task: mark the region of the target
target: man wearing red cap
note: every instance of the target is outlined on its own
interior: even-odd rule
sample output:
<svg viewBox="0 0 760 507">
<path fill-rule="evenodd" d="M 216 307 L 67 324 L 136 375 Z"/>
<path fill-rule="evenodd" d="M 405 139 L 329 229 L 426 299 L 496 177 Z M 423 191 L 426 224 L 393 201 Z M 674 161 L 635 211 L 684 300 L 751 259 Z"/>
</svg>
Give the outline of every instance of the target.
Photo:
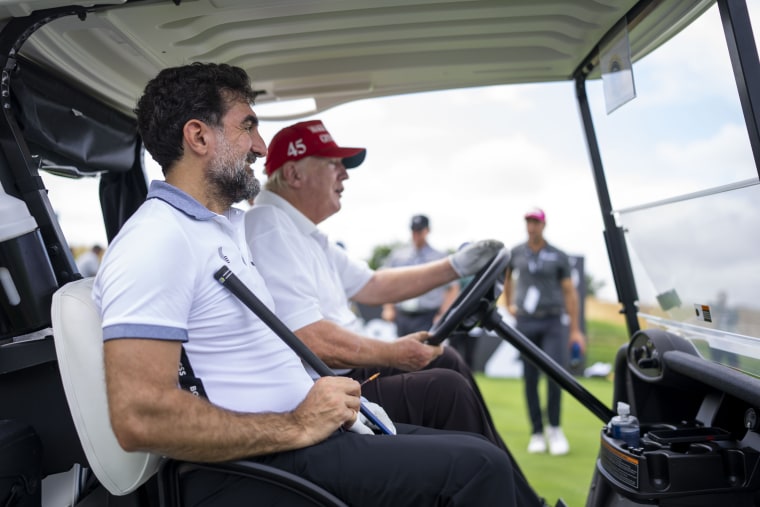
<svg viewBox="0 0 760 507">
<path fill-rule="evenodd" d="M 568 362 L 569 341 L 585 350 L 585 339 L 579 325 L 578 296 L 572 281 L 570 263 L 566 254 L 546 241 L 542 235 L 547 221 L 544 211 L 535 207 L 525 214 L 528 241 L 512 249 L 505 276 L 504 293 L 508 309 L 516 318 L 516 328 L 561 365 L 566 366 Z M 532 427 L 532 434 L 527 448 L 530 453 L 546 453 L 548 440 L 550 455 L 561 455 L 569 452 L 569 445 L 560 427 L 561 388 L 549 378 L 547 385 L 548 394 L 547 407 L 549 425 L 545 432 L 538 390 L 539 371 L 531 362 L 523 361 L 526 400 Z M 514 293 L 512 275 L 519 272 Z M 569 328 L 563 319 L 566 315 L 569 319 Z"/>
<path fill-rule="evenodd" d="M 181 460 L 212 462 L 246 459 L 285 470 L 316 483 L 353 506 L 484 505 L 541 505 L 533 493 L 528 504 L 516 496 L 513 466 L 503 452 L 480 436 L 398 424 L 396 435 L 373 436 L 339 429 L 355 428 L 362 387 L 352 379 L 333 375 L 314 381 L 295 352 L 212 276 L 222 262 L 270 308 L 274 305 L 241 233 L 243 212 L 231 204 L 255 196 L 260 187 L 251 165 L 268 151 L 251 105 L 255 95 L 245 70 L 227 65 L 196 63 L 162 70 L 147 86 L 136 108 L 138 130 L 146 148 L 161 165 L 166 181 L 152 181 L 148 198 L 123 227 L 109 247 L 93 286 L 93 297 L 103 319 L 104 365 L 111 425 L 119 444 L 127 451 L 147 451 Z M 186 505 L 283 505 L 282 488 L 268 488 L 245 474 L 199 469 L 182 479 L 182 497 Z M 195 376 L 192 391 L 179 386 L 188 376 Z M 179 362 L 189 367 L 178 377 Z"/>
<path fill-rule="evenodd" d="M 364 263 L 351 259 L 343 249 L 328 240 L 316 226 L 341 209 L 340 200 L 349 169 L 358 166 L 365 157 L 366 149 L 339 147 L 319 120 L 296 123 L 278 132 L 270 143 L 265 166 L 268 177 L 265 187 L 245 217 L 246 236 L 255 263 L 261 272 L 274 299 L 277 316 L 321 358 L 338 373 L 361 381 L 380 371 L 380 376 L 362 387 L 362 395 L 382 406 L 394 422 L 411 423 L 435 428 L 461 430 L 480 433 L 508 452 L 496 430 L 470 370 L 460 356 L 452 348 L 426 345 L 427 331 L 410 334 L 392 342 L 373 339 L 360 334 L 360 322 L 349 306 L 349 300 L 374 305 L 407 299 L 476 272 L 504 246 L 500 242 L 489 240 L 475 243 L 448 257 L 416 266 L 373 271 Z"/>
</svg>

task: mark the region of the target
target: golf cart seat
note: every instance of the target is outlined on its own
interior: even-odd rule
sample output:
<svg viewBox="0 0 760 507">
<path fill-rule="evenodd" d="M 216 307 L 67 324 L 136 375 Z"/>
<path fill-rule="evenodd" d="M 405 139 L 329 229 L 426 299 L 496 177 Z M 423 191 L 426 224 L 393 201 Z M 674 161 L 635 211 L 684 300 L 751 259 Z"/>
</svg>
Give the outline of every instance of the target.
<svg viewBox="0 0 760 507">
<path fill-rule="evenodd" d="M 91 297 L 93 277 L 71 282 L 58 289 L 53 296 L 51 314 L 55 346 L 64 390 L 75 426 L 90 468 L 102 486 L 112 495 L 121 496 L 131 494 L 155 475 L 160 493 L 159 506 L 182 506 L 182 475 L 192 470 L 209 469 L 244 476 L 260 482 L 267 495 L 276 494 L 287 505 L 313 505 L 341 507 L 346 505 L 327 491 L 296 475 L 262 464 L 244 461 L 215 464 L 189 463 L 177 461 L 146 452 L 126 452 L 120 447 L 112 430 L 109 419 L 104 372 L 101 319 Z"/>
</svg>

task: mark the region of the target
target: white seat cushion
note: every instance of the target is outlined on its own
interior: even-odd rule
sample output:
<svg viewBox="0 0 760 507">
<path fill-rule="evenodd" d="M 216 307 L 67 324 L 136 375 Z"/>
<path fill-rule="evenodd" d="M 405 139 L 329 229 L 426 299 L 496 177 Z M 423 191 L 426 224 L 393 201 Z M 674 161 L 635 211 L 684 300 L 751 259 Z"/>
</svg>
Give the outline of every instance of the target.
<svg viewBox="0 0 760 507">
<path fill-rule="evenodd" d="M 114 495 L 124 495 L 136 489 L 156 472 L 162 460 L 160 456 L 144 452 L 126 452 L 120 447 L 112 430 L 109 419 L 103 361 L 103 346 L 101 320 L 91 296 L 93 277 L 67 283 L 59 289 L 52 298 L 51 315 L 55 347 L 64 389 L 78 435 L 92 471 L 107 490 Z"/>
</svg>

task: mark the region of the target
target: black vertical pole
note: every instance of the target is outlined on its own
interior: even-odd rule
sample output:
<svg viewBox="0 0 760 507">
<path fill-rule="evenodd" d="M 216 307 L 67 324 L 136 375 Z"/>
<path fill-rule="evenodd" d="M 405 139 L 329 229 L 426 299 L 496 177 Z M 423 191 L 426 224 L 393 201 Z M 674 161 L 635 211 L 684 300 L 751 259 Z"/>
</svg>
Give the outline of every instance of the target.
<svg viewBox="0 0 760 507">
<path fill-rule="evenodd" d="M 638 297 L 622 228 L 618 227 L 612 212 L 612 207 L 592 118 L 585 88 L 585 76 L 579 74 L 575 78 L 577 98 L 593 172 L 601 212 L 605 230 L 604 235 L 619 302 L 623 305 L 621 312 L 625 317 L 629 335 L 632 336 L 639 328 L 637 313 L 637 305 Z"/>
<path fill-rule="evenodd" d="M 757 49 L 745 0 L 719 0 L 718 5 L 740 100 L 758 175 L 760 176 L 760 66 Z"/>
</svg>

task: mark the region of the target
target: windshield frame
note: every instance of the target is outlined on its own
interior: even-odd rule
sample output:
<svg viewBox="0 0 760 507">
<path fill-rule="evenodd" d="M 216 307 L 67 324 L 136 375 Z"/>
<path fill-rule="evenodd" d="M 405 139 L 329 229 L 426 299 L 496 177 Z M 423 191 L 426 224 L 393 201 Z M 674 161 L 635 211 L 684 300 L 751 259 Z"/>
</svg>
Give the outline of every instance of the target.
<svg viewBox="0 0 760 507">
<path fill-rule="evenodd" d="M 629 333 L 632 337 L 641 327 L 641 319 L 653 324 L 683 332 L 685 324 L 640 310 L 639 294 L 625 228 L 619 221 L 620 211 L 631 212 L 642 207 L 633 207 L 617 211 L 612 202 L 608 185 L 608 177 L 603 164 L 601 149 L 594 123 L 587 91 L 587 80 L 599 77 L 599 47 L 596 52 L 589 56 L 584 65 L 580 66 L 575 75 L 576 95 L 604 226 L 604 235 L 618 297 Z M 758 61 L 758 54 L 747 5 L 743 3 L 718 0 L 717 4 L 737 92 L 748 136 L 756 173 L 760 176 L 760 110 L 753 105 L 760 104 L 760 65 Z M 628 15 L 628 29 L 643 22 L 653 9 L 661 8 L 654 2 L 650 2 Z M 757 184 L 757 180 L 733 183 L 729 186 L 738 188 Z M 710 195 L 724 190 L 714 188 L 704 191 L 704 195 Z M 656 202 L 641 206 L 660 205 L 664 202 Z M 671 198 L 672 202 L 686 197 L 682 196 Z M 696 334 L 691 328 L 687 334 Z M 692 194 L 689 198 L 699 197 Z"/>
</svg>

